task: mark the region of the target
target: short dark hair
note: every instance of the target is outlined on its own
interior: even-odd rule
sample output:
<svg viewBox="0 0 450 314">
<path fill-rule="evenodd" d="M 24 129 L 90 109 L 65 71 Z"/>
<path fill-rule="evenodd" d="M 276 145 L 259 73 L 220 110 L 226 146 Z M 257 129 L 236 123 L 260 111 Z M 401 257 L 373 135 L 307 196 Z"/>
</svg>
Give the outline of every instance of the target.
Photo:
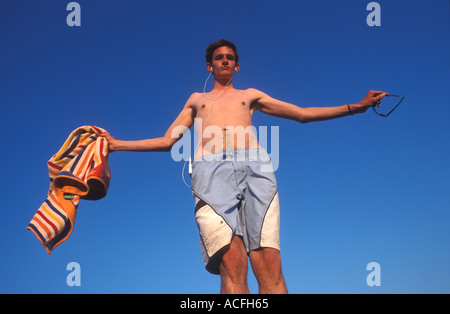
<svg viewBox="0 0 450 314">
<path fill-rule="evenodd" d="M 217 41 L 208 45 L 205 55 L 207 64 L 208 63 L 212 63 L 213 52 L 217 49 L 224 46 L 231 48 L 234 51 L 236 64 L 238 63 L 239 59 L 237 48 L 235 44 L 229 41 L 224 39 L 221 39 Z"/>
</svg>

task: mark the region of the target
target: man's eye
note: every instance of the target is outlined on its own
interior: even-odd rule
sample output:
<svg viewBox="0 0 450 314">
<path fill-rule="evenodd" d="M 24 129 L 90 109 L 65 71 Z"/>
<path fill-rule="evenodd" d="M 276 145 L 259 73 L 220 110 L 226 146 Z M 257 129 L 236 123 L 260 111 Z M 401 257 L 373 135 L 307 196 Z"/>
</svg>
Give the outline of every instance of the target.
<svg viewBox="0 0 450 314">
<path fill-rule="evenodd" d="M 225 55 L 223 54 L 218 54 L 214 59 L 214 60 L 218 61 L 223 59 Z M 226 57 L 228 60 L 233 61 L 235 60 L 235 57 L 233 55 L 229 54 L 227 55 L 226 56 Z"/>
</svg>

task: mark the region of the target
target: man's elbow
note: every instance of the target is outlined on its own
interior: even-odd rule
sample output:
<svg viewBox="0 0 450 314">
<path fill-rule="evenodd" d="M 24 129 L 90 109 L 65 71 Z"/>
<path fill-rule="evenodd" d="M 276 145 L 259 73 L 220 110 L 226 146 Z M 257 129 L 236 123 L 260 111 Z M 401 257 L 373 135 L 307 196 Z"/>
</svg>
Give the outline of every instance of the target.
<svg viewBox="0 0 450 314">
<path fill-rule="evenodd" d="M 161 140 L 161 151 L 167 152 L 171 151 L 172 147 L 183 137 L 183 134 L 179 134 L 179 136 L 172 137 L 168 137 L 164 136 Z"/>
<path fill-rule="evenodd" d="M 295 116 L 295 120 L 298 122 L 302 124 L 306 124 L 314 121 L 312 116 L 310 115 L 306 109 L 298 107 Z"/>
<path fill-rule="evenodd" d="M 305 118 L 299 118 L 301 119 L 296 119 L 297 121 L 298 122 L 302 124 L 306 124 L 311 122 L 313 121 Z"/>
<path fill-rule="evenodd" d="M 172 139 L 163 138 L 162 140 L 161 147 L 161 151 L 165 152 L 169 152 L 172 148 L 176 141 L 175 141 Z"/>
<path fill-rule="evenodd" d="M 306 124 L 314 121 L 314 119 L 313 118 L 306 115 L 302 115 L 298 116 L 295 120 L 300 123 L 302 124 Z"/>
<path fill-rule="evenodd" d="M 172 147 L 173 146 L 166 146 L 162 147 L 161 151 L 163 152 L 167 152 L 171 151 Z"/>
</svg>

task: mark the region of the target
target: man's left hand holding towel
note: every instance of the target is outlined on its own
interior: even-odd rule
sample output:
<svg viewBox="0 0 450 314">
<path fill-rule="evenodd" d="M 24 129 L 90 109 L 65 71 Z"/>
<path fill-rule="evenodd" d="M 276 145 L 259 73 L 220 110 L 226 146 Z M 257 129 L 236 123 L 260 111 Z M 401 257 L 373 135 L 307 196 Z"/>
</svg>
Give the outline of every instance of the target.
<svg viewBox="0 0 450 314">
<path fill-rule="evenodd" d="M 27 228 L 33 232 L 41 242 L 49 254 L 56 247 L 67 239 L 73 231 L 78 205 L 80 199 L 98 200 L 106 196 L 109 186 L 111 176 L 108 161 L 108 144 L 105 138 L 98 136 L 106 130 L 95 126 L 86 125 L 75 129 L 69 136 L 61 148 L 48 162 L 50 181 L 50 187 L 47 198 L 37 211 Z"/>
</svg>

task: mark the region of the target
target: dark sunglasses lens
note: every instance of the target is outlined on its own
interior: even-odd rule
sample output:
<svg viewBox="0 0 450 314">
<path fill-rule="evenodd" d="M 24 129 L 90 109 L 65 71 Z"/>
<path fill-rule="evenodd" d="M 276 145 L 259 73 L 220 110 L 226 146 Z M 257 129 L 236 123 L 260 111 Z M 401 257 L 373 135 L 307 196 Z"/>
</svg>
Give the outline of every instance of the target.
<svg viewBox="0 0 450 314">
<path fill-rule="evenodd" d="M 380 106 L 379 108 L 377 104 L 374 108 L 374 111 L 378 114 L 384 116 L 388 116 L 399 104 L 403 99 L 402 97 L 398 96 L 387 96 L 380 100 Z"/>
</svg>

